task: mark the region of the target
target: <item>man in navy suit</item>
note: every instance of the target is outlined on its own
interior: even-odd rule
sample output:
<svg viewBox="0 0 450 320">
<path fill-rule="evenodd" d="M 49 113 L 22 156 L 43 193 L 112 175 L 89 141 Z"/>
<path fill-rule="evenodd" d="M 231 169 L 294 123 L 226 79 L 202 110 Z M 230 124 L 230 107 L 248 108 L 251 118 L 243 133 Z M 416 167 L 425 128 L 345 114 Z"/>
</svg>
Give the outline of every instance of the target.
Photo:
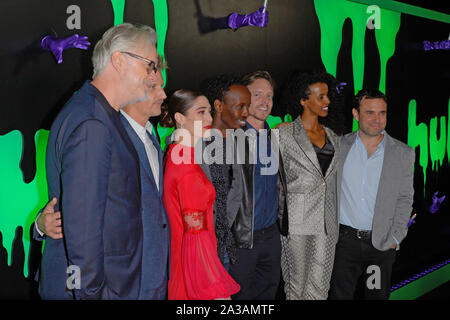
<svg viewBox="0 0 450 320">
<path fill-rule="evenodd" d="M 39 292 L 43 299 L 138 299 L 146 288 L 141 285 L 144 277 L 145 241 L 144 232 L 148 231 L 143 225 L 145 213 L 142 209 L 140 159 L 133 142 L 123 125 L 119 110 L 127 105 L 148 100 L 156 70 L 156 33 L 152 28 L 125 23 L 108 29 L 95 47 L 92 58 L 94 69 L 93 80 L 85 83 L 64 106 L 52 125 L 48 142 L 46 163 L 49 198 L 57 198 L 55 210 L 61 212 L 62 229 L 56 238 L 47 237 L 41 263 Z"/>
<path fill-rule="evenodd" d="M 161 112 L 161 106 L 166 96 L 163 87 L 164 81 L 160 70 L 153 77 L 149 100 L 130 105 L 121 109 L 121 120 L 139 156 L 140 162 L 142 194 L 143 246 L 141 293 L 138 299 L 167 299 L 167 284 L 169 272 L 169 261 L 170 237 L 168 216 L 165 210 L 162 197 L 163 193 L 163 179 L 162 150 L 152 130 L 152 124 L 148 121 L 150 117 L 159 116 Z"/>
<path fill-rule="evenodd" d="M 170 234 L 167 216 L 162 200 L 163 186 L 162 153 L 159 144 L 153 134 L 149 118 L 160 115 L 162 103 L 166 97 L 163 87 L 164 82 L 160 70 L 151 77 L 152 83 L 148 100 L 127 106 L 120 110 L 122 122 L 139 156 L 142 191 L 143 248 L 141 288 L 138 299 L 165 299 L 167 295 L 167 283 L 169 271 L 169 262 Z M 54 212 L 55 201 L 51 201 L 45 208 L 42 215 L 38 216 L 36 226 L 36 231 L 56 239 L 63 237 L 60 220 L 60 212 Z M 157 66 L 161 67 L 160 59 Z"/>
</svg>

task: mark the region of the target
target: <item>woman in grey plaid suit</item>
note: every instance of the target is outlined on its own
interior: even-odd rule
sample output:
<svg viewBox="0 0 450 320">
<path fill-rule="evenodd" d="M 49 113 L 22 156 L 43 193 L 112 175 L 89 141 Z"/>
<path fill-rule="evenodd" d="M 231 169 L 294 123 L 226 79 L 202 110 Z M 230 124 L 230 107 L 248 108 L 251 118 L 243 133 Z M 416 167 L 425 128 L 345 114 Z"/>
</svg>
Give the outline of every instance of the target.
<svg viewBox="0 0 450 320">
<path fill-rule="evenodd" d="M 286 299 L 295 300 L 327 299 L 334 258 L 335 247 L 338 237 L 338 225 L 336 201 L 336 169 L 338 150 L 338 137 L 331 129 L 322 124 L 322 120 L 328 116 L 328 109 L 330 105 L 329 87 L 334 88 L 331 84 L 334 79 L 331 75 L 324 73 L 296 73 L 290 80 L 283 96 L 284 102 L 289 104 L 290 109 L 300 114 L 290 125 L 280 127 L 280 148 L 285 168 L 287 187 L 287 202 L 289 215 L 288 219 L 289 231 L 288 236 L 282 236 L 282 271 L 285 287 Z"/>
</svg>

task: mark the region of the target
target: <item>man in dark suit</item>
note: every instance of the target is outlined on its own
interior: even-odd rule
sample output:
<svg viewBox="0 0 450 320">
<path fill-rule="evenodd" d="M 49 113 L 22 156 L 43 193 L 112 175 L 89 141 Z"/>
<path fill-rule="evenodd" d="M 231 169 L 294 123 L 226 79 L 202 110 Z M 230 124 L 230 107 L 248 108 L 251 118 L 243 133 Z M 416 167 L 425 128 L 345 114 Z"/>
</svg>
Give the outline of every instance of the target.
<svg viewBox="0 0 450 320">
<path fill-rule="evenodd" d="M 121 109 L 121 120 L 138 154 L 140 162 L 142 194 L 143 249 L 141 291 L 138 299 L 162 300 L 167 298 L 167 290 L 169 270 L 169 264 L 170 234 L 168 217 L 163 202 L 163 164 L 161 147 L 154 133 L 149 118 L 160 115 L 162 103 L 166 97 L 163 87 L 164 81 L 160 70 L 152 77 L 152 85 L 149 96 L 149 100 L 130 105 Z"/>
<path fill-rule="evenodd" d="M 148 119 L 157 116 L 161 113 L 161 105 L 166 97 L 163 87 L 164 82 L 160 70 L 150 77 L 152 82 L 148 100 L 127 106 L 120 110 L 121 114 L 121 120 L 139 156 L 142 192 L 143 251 L 140 294 L 138 299 L 149 300 L 159 300 L 167 298 L 167 284 L 169 268 L 170 229 L 162 199 L 163 187 L 162 151 L 158 142 L 152 131 L 152 127 Z M 36 231 L 54 238 L 63 238 L 60 220 L 60 212 L 54 212 L 55 201 L 51 201 L 45 208 L 42 215 L 37 218 Z M 162 66 L 159 59 L 158 66 Z"/>
<path fill-rule="evenodd" d="M 51 128 L 47 149 L 46 165 L 49 197 L 57 200 L 56 212 L 61 210 L 62 232 L 57 239 L 47 238 L 41 263 L 39 293 L 45 299 L 138 299 L 142 294 L 144 232 L 141 198 L 140 160 L 132 142 L 121 121 L 119 110 L 130 104 L 148 100 L 151 89 L 152 79 L 155 75 L 157 58 L 156 45 L 156 33 L 151 27 L 134 25 L 126 23 L 109 29 L 95 47 L 92 59 L 94 68 L 93 81 L 88 81 L 72 97 L 57 116 Z"/>
</svg>

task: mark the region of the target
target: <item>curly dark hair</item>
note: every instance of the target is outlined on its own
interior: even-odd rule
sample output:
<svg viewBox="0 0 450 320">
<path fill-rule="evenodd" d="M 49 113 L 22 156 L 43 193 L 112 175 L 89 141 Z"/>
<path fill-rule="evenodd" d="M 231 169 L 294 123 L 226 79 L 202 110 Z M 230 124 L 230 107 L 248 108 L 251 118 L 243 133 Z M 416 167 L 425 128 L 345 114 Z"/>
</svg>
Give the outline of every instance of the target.
<svg viewBox="0 0 450 320">
<path fill-rule="evenodd" d="M 234 75 L 223 74 L 212 78 L 210 78 L 204 81 L 203 83 L 201 92 L 204 92 L 212 108 L 212 114 L 214 114 L 214 102 L 216 99 L 223 102 L 223 98 L 226 92 L 228 92 L 230 87 L 233 85 L 244 85 L 243 81 L 238 77 Z"/>
<path fill-rule="evenodd" d="M 311 93 L 310 86 L 316 83 L 325 83 L 328 87 L 328 96 L 330 100 L 329 111 L 327 117 L 319 117 L 319 122 L 333 130 L 336 134 L 341 135 L 344 131 L 344 119 L 342 110 L 343 108 L 343 100 L 339 95 L 336 89 L 338 82 L 335 77 L 328 73 L 315 71 L 311 72 L 298 71 L 294 71 L 288 79 L 282 91 L 280 102 L 282 108 L 288 112 L 295 119 L 303 114 L 303 107 L 300 102 L 301 98 L 307 100 Z"/>
</svg>

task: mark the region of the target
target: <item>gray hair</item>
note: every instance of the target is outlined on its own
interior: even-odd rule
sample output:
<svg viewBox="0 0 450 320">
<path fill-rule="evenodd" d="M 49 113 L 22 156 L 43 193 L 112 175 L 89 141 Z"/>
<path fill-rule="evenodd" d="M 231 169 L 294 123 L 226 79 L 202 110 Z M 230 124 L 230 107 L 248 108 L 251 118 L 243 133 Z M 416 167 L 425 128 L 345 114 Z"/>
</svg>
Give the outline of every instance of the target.
<svg viewBox="0 0 450 320">
<path fill-rule="evenodd" d="M 102 37 L 95 46 L 92 57 L 93 69 L 93 78 L 94 78 L 103 71 L 110 61 L 112 53 L 116 51 L 128 51 L 134 49 L 143 42 L 149 44 L 156 46 L 157 42 L 157 34 L 154 29 L 146 25 L 141 25 L 128 23 L 125 23 L 112 27 L 105 32 Z"/>
</svg>

